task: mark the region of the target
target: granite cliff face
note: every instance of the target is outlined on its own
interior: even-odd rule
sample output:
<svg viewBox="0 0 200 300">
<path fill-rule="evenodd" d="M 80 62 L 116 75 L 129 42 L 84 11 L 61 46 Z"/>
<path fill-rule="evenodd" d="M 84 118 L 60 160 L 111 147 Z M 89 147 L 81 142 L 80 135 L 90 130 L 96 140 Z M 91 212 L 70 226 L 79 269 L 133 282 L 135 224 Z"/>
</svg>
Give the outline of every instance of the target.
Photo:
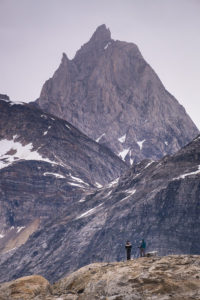
<svg viewBox="0 0 200 300">
<path fill-rule="evenodd" d="M 92 300 L 96 299 L 107 300 L 170 300 L 199 300 L 200 296 L 200 256 L 174 256 L 147 258 L 143 258 L 127 262 L 113 263 L 95 263 L 84 267 L 69 276 L 64 278 L 52 286 L 45 279 L 40 276 L 30 276 L 17 279 L 17 280 L 0 285 L 0 300 L 27 300 L 31 299 L 40 300 Z"/>
<path fill-rule="evenodd" d="M 82 195 L 81 199 L 73 203 L 72 210 L 69 205 L 62 216 L 58 214 L 47 222 L 30 236 L 26 243 L 9 254 L 2 255 L 0 259 L 1 267 L 0 281 L 6 281 L 34 273 L 42 275 L 52 282 L 77 269 L 89 263 L 106 261 L 108 262 L 125 260 L 124 245 L 127 238 L 133 243 L 132 253 L 133 257 L 138 257 L 138 246 L 141 239 L 145 237 L 148 251 L 157 250 L 159 255 L 174 254 L 200 254 L 199 234 L 200 221 L 200 135 L 197 138 L 174 155 L 165 157 L 159 161 L 145 160 L 134 166 L 119 178 L 103 187 Z"/>
<path fill-rule="evenodd" d="M 91 38 L 76 54 L 74 59 L 70 60 L 63 54 L 62 62 L 52 78 L 46 81 L 42 89 L 40 97 L 36 102 L 44 110 L 68 121 L 92 138 L 102 144 L 106 145 L 128 163 L 138 162 L 145 158 L 158 159 L 165 155 L 174 153 L 186 144 L 198 134 L 198 130 L 177 100 L 167 91 L 154 71 L 143 58 L 136 44 L 113 40 L 109 30 L 102 24 L 95 32 Z"/>
<path fill-rule="evenodd" d="M 55 219 L 63 214 L 66 216 L 74 213 L 74 203 L 78 202 L 81 198 L 97 188 L 109 182 L 128 168 L 121 160 L 108 149 L 96 143 L 83 134 L 66 121 L 57 118 L 43 112 L 27 104 L 17 104 L 9 100 L 9 98 L 4 96 L 0 96 L 0 215 L 0 253 L 4 253 L 6 256 L 12 254 L 21 244 L 25 243 L 30 235 L 39 228 L 43 226 L 50 219 Z"/>
</svg>

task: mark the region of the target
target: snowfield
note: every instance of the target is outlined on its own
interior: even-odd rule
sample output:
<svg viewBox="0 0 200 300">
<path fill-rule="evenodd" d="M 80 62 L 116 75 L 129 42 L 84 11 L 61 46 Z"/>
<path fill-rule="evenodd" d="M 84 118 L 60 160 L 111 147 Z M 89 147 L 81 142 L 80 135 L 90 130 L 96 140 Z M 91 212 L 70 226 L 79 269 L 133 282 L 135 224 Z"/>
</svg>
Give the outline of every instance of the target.
<svg viewBox="0 0 200 300">
<path fill-rule="evenodd" d="M 16 142 L 15 140 L 17 136 L 14 136 L 12 140 L 8 140 L 6 139 L 0 140 L 0 169 L 4 168 L 15 162 L 19 160 L 34 160 L 45 161 L 51 163 L 57 163 L 46 158 L 42 157 L 37 151 L 33 150 L 33 144 L 31 143 L 24 145 L 23 146 L 20 142 Z"/>
</svg>

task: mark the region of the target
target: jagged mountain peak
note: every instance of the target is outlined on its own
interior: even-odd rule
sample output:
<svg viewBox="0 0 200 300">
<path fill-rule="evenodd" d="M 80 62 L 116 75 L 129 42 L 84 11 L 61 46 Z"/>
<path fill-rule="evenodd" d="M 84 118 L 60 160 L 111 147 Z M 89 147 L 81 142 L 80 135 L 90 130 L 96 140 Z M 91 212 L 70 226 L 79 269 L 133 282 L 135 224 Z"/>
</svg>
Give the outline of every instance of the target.
<svg viewBox="0 0 200 300">
<path fill-rule="evenodd" d="M 62 63 L 51 79 L 44 84 L 40 97 L 37 102 L 41 108 L 68 121 L 95 140 L 107 146 L 116 154 L 128 163 L 132 164 L 146 158 L 157 159 L 165 155 L 174 153 L 195 137 L 199 132 L 195 125 L 175 98 L 167 91 L 155 72 L 143 58 L 137 46 L 132 43 L 112 40 L 110 32 L 105 25 L 101 25 L 96 30 L 89 41 L 80 48 L 72 60 L 65 60 L 66 64 Z"/>
<path fill-rule="evenodd" d="M 65 60 L 69 60 L 66 54 L 66 53 L 63 52 L 62 57 L 63 62 Z"/>
<path fill-rule="evenodd" d="M 87 63 L 87 64 L 84 68 L 88 69 L 88 63 L 89 65 L 90 70 L 91 68 L 91 62 L 93 66 L 97 63 L 98 57 L 102 55 L 104 51 L 108 46 L 109 42 L 110 44 L 112 40 L 111 38 L 111 34 L 109 29 L 107 29 L 105 25 L 100 25 L 96 30 L 88 42 L 81 47 L 77 52 L 75 56 L 73 61 L 78 65 L 85 63 Z"/>
<path fill-rule="evenodd" d="M 90 41 L 97 41 L 101 40 L 103 41 L 107 40 L 105 41 L 111 40 L 111 33 L 109 29 L 110 28 L 107 28 L 105 24 L 103 24 L 99 26 L 94 33 L 91 38 Z"/>
</svg>

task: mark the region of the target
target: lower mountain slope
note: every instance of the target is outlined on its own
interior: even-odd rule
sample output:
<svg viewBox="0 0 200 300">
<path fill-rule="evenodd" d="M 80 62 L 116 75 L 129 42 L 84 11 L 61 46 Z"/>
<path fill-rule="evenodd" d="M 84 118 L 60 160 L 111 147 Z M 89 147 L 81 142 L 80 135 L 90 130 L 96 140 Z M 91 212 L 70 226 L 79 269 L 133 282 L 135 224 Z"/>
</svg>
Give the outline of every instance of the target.
<svg viewBox="0 0 200 300">
<path fill-rule="evenodd" d="M 89 263 L 106 261 L 108 262 L 124 260 L 125 254 L 124 244 L 127 238 L 132 241 L 132 256 L 138 256 L 138 244 L 143 237 L 147 241 L 147 251 L 157 250 L 159 255 L 174 254 L 200 254 L 200 234 L 199 230 L 200 226 L 200 136 L 199 136 L 174 155 L 165 157 L 158 162 L 146 160 L 134 166 L 118 179 L 103 187 L 89 193 L 74 203 L 73 212 L 64 211 L 62 216 L 56 216 L 33 233 L 27 241 L 13 253 L 8 256 L 1 256 L 1 268 L 0 281 L 6 281 L 34 273 L 42 275 L 52 282 L 77 269 Z"/>
<path fill-rule="evenodd" d="M 95 299 L 108 300 L 200 300 L 200 256 L 188 255 L 174 255 L 174 256 L 143 258 L 126 262 L 102 263 L 94 263 L 84 267 L 64 278 L 55 284 L 51 286 L 47 280 L 40 276 L 34 275 L 20 278 L 16 280 L 0 285 L 0 300 L 30 299 L 41 300 L 93 300 Z"/>
</svg>

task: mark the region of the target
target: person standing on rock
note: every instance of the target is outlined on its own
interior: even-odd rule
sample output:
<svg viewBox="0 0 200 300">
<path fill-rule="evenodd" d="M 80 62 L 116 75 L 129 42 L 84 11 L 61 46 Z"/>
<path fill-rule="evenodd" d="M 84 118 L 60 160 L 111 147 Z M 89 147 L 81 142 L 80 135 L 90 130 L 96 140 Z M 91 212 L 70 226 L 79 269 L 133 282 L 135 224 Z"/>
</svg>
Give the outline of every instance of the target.
<svg viewBox="0 0 200 300">
<path fill-rule="evenodd" d="M 144 239 L 143 238 L 140 247 L 139 245 L 140 253 L 140 257 L 145 257 L 146 243 Z"/>
<path fill-rule="evenodd" d="M 130 260 L 131 258 L 131 252 L 132 246 L 129 240 L 127 240 L 125 247 L 127 255 L 127 260 Z"/>
</svg>

